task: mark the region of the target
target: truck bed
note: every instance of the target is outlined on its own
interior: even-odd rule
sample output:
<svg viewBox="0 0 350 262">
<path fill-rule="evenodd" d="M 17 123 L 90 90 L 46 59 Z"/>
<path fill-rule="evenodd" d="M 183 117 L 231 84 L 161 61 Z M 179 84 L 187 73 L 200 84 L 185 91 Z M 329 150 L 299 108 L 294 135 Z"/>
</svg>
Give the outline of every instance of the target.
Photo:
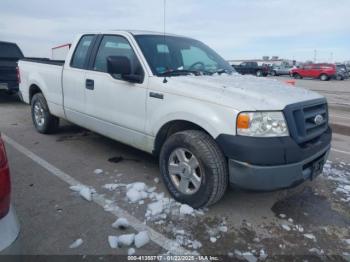
<svg viewBox="0 0 350 262">
<path fill-rule="evenodd" d="M 33 62 L 37 63 L 48 64 L 52 65 L 63 66 L 65 62 L 64 60 L 51 60 L 47 58 L 23 58 L 25 59 L 21 59 L 21 61 Z"/>
</svg>

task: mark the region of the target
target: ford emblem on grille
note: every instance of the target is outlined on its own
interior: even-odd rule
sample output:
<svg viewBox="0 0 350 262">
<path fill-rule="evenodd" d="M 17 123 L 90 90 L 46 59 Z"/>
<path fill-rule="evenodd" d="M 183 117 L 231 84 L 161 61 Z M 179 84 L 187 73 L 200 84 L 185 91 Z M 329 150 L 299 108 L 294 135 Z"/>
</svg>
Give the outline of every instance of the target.
<svg viewBox="0 0 350 262">
<path fill-rule="evenodd" d="M 315 124 L 318 125 L 322 124 L 324 120 L 324 117 L 323 116 L 319 114 L 320 115 L 315 116 L 314 121 Z"/>
</svg>

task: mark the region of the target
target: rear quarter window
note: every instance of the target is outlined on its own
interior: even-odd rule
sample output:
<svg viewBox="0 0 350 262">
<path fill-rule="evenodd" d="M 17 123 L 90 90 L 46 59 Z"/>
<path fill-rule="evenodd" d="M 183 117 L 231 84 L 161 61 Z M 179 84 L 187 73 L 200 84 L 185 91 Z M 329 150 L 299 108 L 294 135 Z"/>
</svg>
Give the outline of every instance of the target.
<svg viewBox="0 0 350 262">
<path fill-rule="evenodd" d="M 23 58 L 23 54 L 22 53 L 16 44 L 10 43 L 0 43 L 0 58 L 19 58 L 17 59 Z"/>
<path fill-rule="evenodd" d="M 87 57 L 88 52 L 93 40 L 94 36 L 95 35 L 84 35 L 86 36 L 82 36 L 74 52 L 71 62 L 71 67 L 83 69 L 84 68 Z"/>
</svg>

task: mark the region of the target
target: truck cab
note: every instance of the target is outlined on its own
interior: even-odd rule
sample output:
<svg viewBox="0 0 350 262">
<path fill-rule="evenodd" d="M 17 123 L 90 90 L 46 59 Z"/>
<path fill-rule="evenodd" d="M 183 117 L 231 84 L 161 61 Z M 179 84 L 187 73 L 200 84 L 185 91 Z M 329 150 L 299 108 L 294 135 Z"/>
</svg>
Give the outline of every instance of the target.
<svg viewBox="0 0 350 262">
<path fill-rule="evenodd" d="M 269 69 L 267 65 L 259 66 L 257 62 L 251 62 L 247 61 L 249 62 L 243 62 L 240 64 L 236 66 L 233 66 L 237 72 L 243 75 L 247 74 L 250 75 L 255 75 L 259 77 L 268 75 Z"/>
<path fill-rule="evenodd" d="M 17 64 L 18 60 L 24 58 L 23 54 L 19 47 L 15 43 L 5 42 L 0 42 L 0 92 L 2 91 L 11 94 L 18 92 L 19 86 L 17 72 Z"/>
<path fill-rule="evenodd" d="M 64 63 L 60 61 L 20 60 L 19 65 L 21 79 L 20 90 L 26 103 L 30 104 L 33 123 L 37 131 L 44 134 L 55 132 L 59 126 L 59 120 L 64 119 L 118 141 L 152 154 L 159 159 L 160 174 L 171 195 L 178 201 L 197 208 L 214 204 L 222 198 L 230 183 L 243 188 L 266 191 L 291 187 L 316 177 L 321 173 L 330 149 L 331 133 L 328 122 L 328 109 L 326 99 L 317 93 L 299 88 L 292 88 L 276 80 L 240 75 L 217 53 L 202 42 L 188 37 L 144 31 L 109 31 L 79 35 L 72 46 Z"/>
</svg>

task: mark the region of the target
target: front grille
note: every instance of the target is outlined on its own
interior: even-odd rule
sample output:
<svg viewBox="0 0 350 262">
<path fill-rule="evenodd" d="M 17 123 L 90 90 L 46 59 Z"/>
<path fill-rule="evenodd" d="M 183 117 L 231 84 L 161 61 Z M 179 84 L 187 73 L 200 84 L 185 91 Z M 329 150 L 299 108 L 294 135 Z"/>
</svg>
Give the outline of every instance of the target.
<svg viewBox="0 0 350 262">
<path fill-rule="evenodd" d="M 302 144 L 310 141 L 314 139 L 324 133 L 328 128 L 328 107 L 325 99 L 316 100 L 300 103 L 295 104 L 285 107 L 284 113 L 286 118 L 290 133 L 292 137 L 298 144 Z M 323 121 L 318 118 L 319 122 L 315 121 L 317 116 L 322 116 Z"/>
</svg>

